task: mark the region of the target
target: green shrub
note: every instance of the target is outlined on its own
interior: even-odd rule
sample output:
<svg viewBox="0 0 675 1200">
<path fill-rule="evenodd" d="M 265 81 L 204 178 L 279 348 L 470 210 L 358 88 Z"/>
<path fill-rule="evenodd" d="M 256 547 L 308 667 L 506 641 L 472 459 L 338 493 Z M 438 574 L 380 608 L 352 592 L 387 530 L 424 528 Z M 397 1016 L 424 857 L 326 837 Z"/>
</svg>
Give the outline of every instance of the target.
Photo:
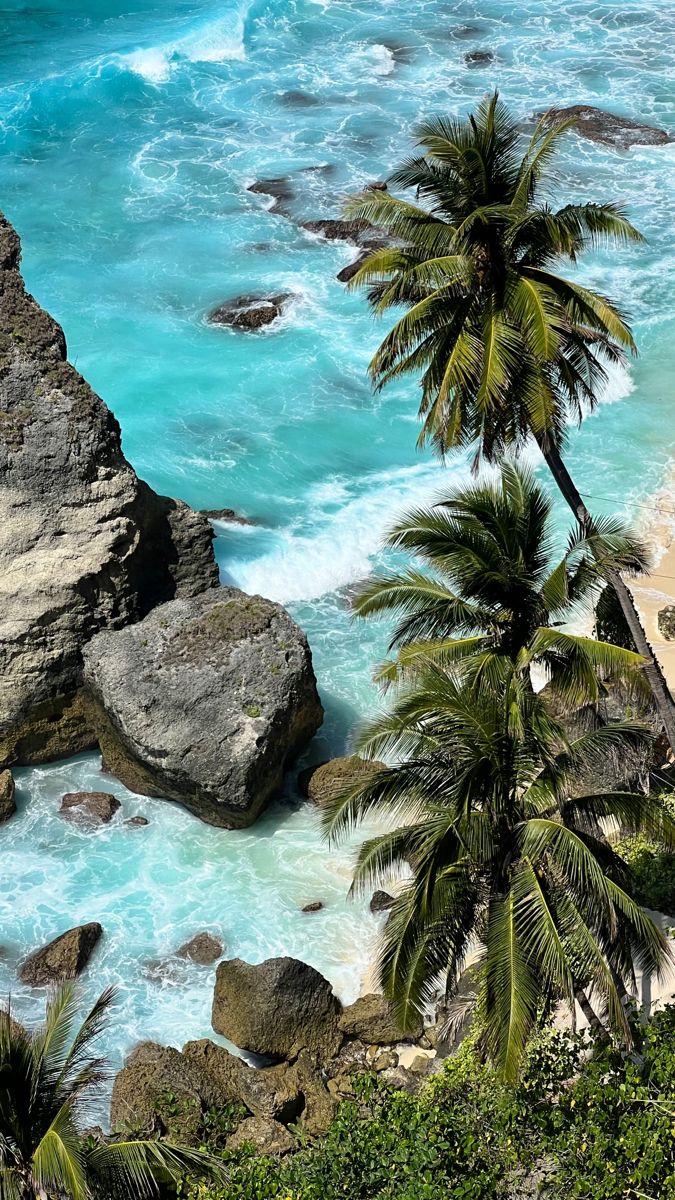
<svg viewBox="0 0 675 1200">
<path fill-rule="evenodd" d="M 615 846 L 618 852 L 630 866 L 634 877 L 634 886 L 632 893 L 637 901 L 647 907 L 669 914 L 675 914 L 675 854 L 660 844 L 645 837 L 625 837 Z M 675 795 L 663 796 L 663 800 L 674 816 L 675 814 Z"/>
<path fill-rule="evenodd" d="M 244 1151 L 220 1151 L 229 1173 L 226 1185 L 198 1184 L 189 1192 L 189 1200 L 499 1200 L 518 1196 L 518 1178 L 544 1165 L 547 1200 L 675 1200 L 675 1009 L 674 1005 L 654 1018 L 644 1031 L 639 1053 L 624 1057 L 612 1047 L 595 1047 L 591 1057 L 587 1038 L 547 1030 L 532 1042 L 520 1082 L 515 1088 L 502 1084 L 490 1069 L 481 1064 L 468 1041 L 417 1096 L 393 1089 L 371 1074 L 355 1080 L 355 1099 L 342 1102 L 326 1136 L 305 1145 L 298 1129 L 299 1151 L 279 1161 Z"/>
</svg>

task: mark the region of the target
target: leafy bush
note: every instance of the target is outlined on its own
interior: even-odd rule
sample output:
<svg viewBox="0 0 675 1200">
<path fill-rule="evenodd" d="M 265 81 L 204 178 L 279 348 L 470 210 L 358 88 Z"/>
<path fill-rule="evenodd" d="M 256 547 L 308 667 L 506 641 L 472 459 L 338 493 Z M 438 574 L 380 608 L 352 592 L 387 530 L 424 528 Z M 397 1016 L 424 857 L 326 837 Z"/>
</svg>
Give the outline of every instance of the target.
<svg viewBox="0 0 675 1200">
<path fill-rule="evenodd" d="M 282 1160 L 220 1150 L 228 1175 L 227 1185 L 199 1184 L 191 1189 L 188 1200 L 498 1200 L 535 1192 L 520 1192 L 520 1180 L 532 1172 L 527 1184 L 542 1176 L 547 1200 L 672 1200 L 675 1196 L 675 1009 L 672 1005 L 647 1025 L 639 1052 L 625 1058 L 612 1047 L 595 1047 L 592 1056 L 585 1038 L 548 1031 L 532 1042 L 522 1077 L 516 1088 L 501 1084 L 490 1069 L 479 1063 L 468 1041 L 417 1096 L 392 1089 L 370 1074 L 355 1081 L 355 1099 L 343 1102 L 327 1135 L 306 1145 L 299 1130 L 299 1151 Z"/>
<path fill-rule="evenodd" d="M 638 902 L 650 908 L 669 914 L 675 914 L 675 854 L 658 843 L 643 836 L 625 837 L 615 848 L 629 865 L 634 875 L 634 888 L 631 893 Z M 669 795 L 662 798 L 673 815 L 675 815 L 675 795 Z"/>
</svg>

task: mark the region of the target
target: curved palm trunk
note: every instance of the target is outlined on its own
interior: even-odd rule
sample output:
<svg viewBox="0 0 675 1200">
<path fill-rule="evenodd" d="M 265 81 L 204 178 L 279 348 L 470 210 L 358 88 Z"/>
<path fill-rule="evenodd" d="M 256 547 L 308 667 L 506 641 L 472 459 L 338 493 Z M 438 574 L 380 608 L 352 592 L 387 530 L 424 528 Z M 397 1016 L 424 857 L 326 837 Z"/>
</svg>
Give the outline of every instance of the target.
<svg viewBox="0 0 675 1200">
<path fill-rule="evenodd" d="M 613 587 L 637 650 L 647 660 L 644 670 L 652 692 L 657 710 L 663 723 L 671 749 L 675 754 L 675 703 L 668 687 L 660 665 L 646 636 L 632 596 L 618 571 L 606 570 L 606 577 Z M 593 527 L 593 519 L 574 483 L 558 450 L 545 434 L 536 438 L 556 483 L 584 533 L 591 532 Z"/>
</svg>

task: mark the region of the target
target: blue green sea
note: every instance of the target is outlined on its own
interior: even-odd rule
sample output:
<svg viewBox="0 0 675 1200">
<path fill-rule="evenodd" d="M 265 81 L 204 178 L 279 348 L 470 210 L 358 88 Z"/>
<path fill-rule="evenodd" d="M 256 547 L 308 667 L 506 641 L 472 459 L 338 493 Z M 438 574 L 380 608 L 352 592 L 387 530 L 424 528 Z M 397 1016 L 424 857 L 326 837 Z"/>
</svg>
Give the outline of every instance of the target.
<svg viewBox="0 0 675 1200">
<path fill-rule="evenodd" d="M 347 293 L 334 276 L 354 255 L 346 244 L 323 242 L 302 229 L 302 220 L 338 215 L 343 197 L 387 173 L 408 151 L 415 120 L 432 112 L 464 113 L 495 85 L 523 121 L 547 106 L 589 102 L 675 131 L 675 9 L 663 0 L 408 0 L 43 0 L 37 5 L 6 0 L 0 15 L 0 204 L 21 234 L 28 287 L 64 326 L 72 361 L 116 412 L 127 457 L 152 487 L 204 508 L 231 506 L 259 522 L 251 527 L 218 526 L 217 550 L 223 580 L 286 603 L 309 635 L 327 719 L 309 754 L 317 759 L 343 751 L 356 724 L 379 701 L 369 678 L 386 640 L 386 629 L 353 624 L 342 591 L 376 567 L 381 534 L 406 505 L 428 499 L 468 469 L 460 459 L 442 465 L 415 450 L 417 396 L 414 381 L 373 396 L 365 369 L 381 333 L 358 296 Z M 2 829 L 0 991 L 27 1017 L 39 1013 L 43 998 L 16 984 L 16 962 L 25 952 L 78 921 L 100 919 L 106 935 L 81 985 L 87 998 L 110 981 L 120 986 L 117 1020 L 106 1045 L 115 1065 L 139 1036 L 178 1044 L 209 1032 L 212 971 L 197 966 L 158 971 L 155 964 L 198 929 L 221 932 L 229 955 L 255 960 L 286 953 L 305 958 L 327 974 L 345 1000 L 357 995 L 378 928 L 365 903 L 348 903 L 349 850 L 324 847 L 313 812 L 297 803 L 291 776 L 285 798 L 252 831 L 229 833 L 204 826 L 174 805 L 133 797 L 101 773 L 96 754 L 18 774 L 20 814 Z M 642 356 L 628 373 L 614 373 L 600 409 L 570 441 L 569 461 L 577 481 L 598 507 L 645 503 L 662 483 L 672 455 L 675 364 L 675 145 L 618 152 L 570 135 L 560 159 L 554 200 L 619 198 L 648 238 L 646 246 L 594 257 L 582 268 L 585 279 L 616 297 L 632 316 Z M 94 833 L 69 826 L 56 815 L 62 792 L 95 786 L 116 792 L 126 817 L 142 811 L 151 824 L 136 830 L 117 822 Z M 211 307 L 241 293 L 293 294 L 283 319 L 260 334 L 232 332 L 205 322 Z M 281 214 L 267 197 L 246 190 L 256 179 L 288 176 L 293 195 Z M 463 58 L 472 51 L 490 51 L 491 63 L 470 67 Z M 315 899 L 326 907 L 309 917 L 298 910 Z"/>
</svg>

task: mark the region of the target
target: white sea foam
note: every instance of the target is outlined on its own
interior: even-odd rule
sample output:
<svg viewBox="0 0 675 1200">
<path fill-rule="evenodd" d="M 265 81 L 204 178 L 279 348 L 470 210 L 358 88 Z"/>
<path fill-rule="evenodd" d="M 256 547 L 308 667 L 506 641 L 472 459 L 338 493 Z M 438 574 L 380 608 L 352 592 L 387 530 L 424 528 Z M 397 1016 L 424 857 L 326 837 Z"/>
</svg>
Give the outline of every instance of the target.
<svg viewBox="0 0 675 1200">
<path fill-rule="evenodd" d="M 230 60 L 243 60 L 245 56 L 244 34 L 245 30 L 246 6 L 235 9 L 221 18 L 211 21 L 175 40 L 159 46 L 136 49 L 128 53 L 114 56 L 112 60 L 117 65 L 157 85 L 167 82 L 173 71 L 183 63 L 218 63 Z"/>
<path fill-rule="evenodd" d="M 273 549 L 253 561 L 228 560 L 228 573 L 244 591 L 261 594 L 281 602 L 313 599 L 360 579 L 372 570 L 374 557 L 380 549 L 384 534 L 405 508 L 434 501 L 445 481 L 455 483 L 459 477 L 468 473 L 468 468 L 445 469 L 436 464 L 426 464 L 370 475 L 367 490 L 358 490 L 347 480 L 334 478 L 315 488 L 311 494 L 314 503 L 312 514 L 316 532 L 309 533 L 293 528 L 281 531 Z M 333 510 L 339 494 L 348 496 L 337 511 Z"/>
</svg>

